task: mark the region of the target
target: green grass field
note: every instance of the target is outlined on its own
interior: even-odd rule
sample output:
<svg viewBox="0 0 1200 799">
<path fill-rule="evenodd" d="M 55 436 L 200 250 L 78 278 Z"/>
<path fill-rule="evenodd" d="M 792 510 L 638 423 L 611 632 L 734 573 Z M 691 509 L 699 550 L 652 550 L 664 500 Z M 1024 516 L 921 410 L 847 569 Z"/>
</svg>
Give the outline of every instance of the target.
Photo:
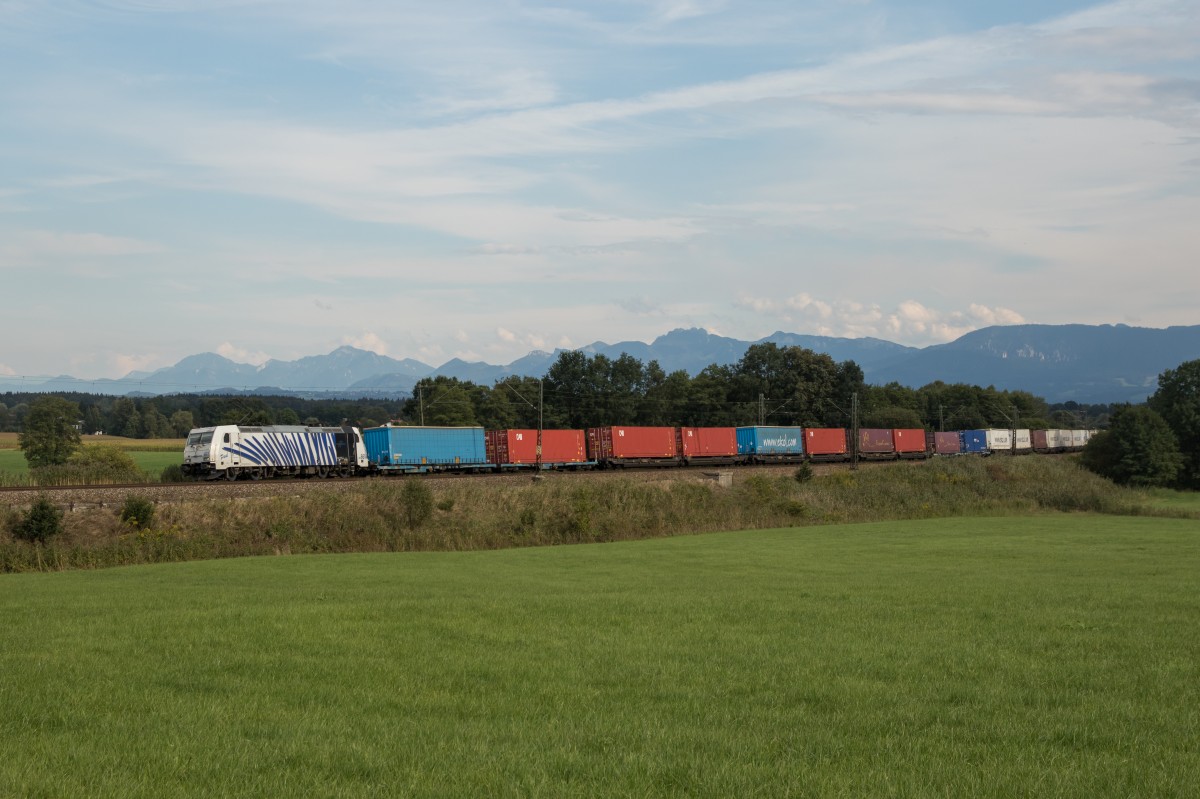
<svg viewBox="0 0 1200 799">
<path fill-rule="evenodd" d="M 176 452 L 144 451 L 127 449 L 128 454 L 141 469 L 151 475 L 159 475 L 164 467 L 174 464 L 181 464 L 183 460 L 182 447 Z M 22 452 L 18 449 L 0 449 L 0 474 L 5 473 L 17 475 L 25 475 L 29 473 L 28 465 Z"/>
<path fill-rule="evenodd" d="M 721 534 L 611 544 L 473 552 L 256 558 L 52 574 L 0 575 L 0 796 L 595 796 L 1194 796 L 1200 794 L 1200 533 L 1196 521 L 1070 514 L 1020 518 L 919 521 Z"/>
</svg>

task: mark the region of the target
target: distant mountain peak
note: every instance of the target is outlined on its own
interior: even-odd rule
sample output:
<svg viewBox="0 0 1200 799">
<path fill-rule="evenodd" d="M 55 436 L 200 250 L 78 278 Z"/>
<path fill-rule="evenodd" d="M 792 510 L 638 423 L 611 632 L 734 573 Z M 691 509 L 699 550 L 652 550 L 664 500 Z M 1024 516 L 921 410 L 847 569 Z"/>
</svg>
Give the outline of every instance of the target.
<svg viewBox="0 0 1200 799">
<path fill-rule="evenodd" d="M 878 338 L 849 339 L 778 331 L 758 341 L 739 341 L 696 327 L 673 329 L 651 341 L 597 342 L 578 348 L 579 352 L 616 359 L 624 353 L 645 363 L 656 360 L 666 372 L 682 370 L 695 374 L 710 364 L 736 364 L 752 344 L 805 347 L 842 361 L 855 360 L 871 383 L 884 384 L 893 381 L 916 387 L 932 382 L 969 383 L 1030 391 L 1051 401 L 1112 402 L 1142 400 L 1152 391 L 1159 373 L 1189 360 L 1200 359 L 1200 326 L 1177 326 L 1161 329 L 1113 325 L 1024 325 L 982 327 L 948 343 L 922 348 L 904 346 Z M 113 393 L 169 393 L 226 389 L 244 391 L 272 385 L 289 392 L 410 393 L 417 380 L 437 374 L 486 385 L 512 375 L 542 377 L 562 351 L 533 351 L 505 366 L 453 359 L 436 368 L 412 358 L 400 360 L 345 344 L 325 355 L 306 356 L 293 361 L 271 360 L 257 366 L 239 363 L 211 351 L 183 357 L 176 365 L 149 372 L 133 372 L 118 380 L 91 381 L 62 376 L 34 386 L 24 382 L 5 383 L 0 375 L 0 390 L 52 392 L 95 389 Z"/>
</svg>

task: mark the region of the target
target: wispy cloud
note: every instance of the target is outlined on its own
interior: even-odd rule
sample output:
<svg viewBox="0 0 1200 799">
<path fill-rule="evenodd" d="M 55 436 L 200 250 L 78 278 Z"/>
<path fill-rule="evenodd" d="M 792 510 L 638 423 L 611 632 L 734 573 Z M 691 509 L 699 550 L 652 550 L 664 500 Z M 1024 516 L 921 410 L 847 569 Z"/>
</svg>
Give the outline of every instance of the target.
<svg viewBox="0 0 1200 799">
<path fill-rule="evenodd" d="M 869 336 L 924 345 L 950 341 L 978 328 L 994 325 L 1024 324 L 1024 317 L 1012 309 L 971 304 L 964 310 L 942 310 L 931 308 L 916 299 L 906 299 L 890 309 L 877 304 L 845 300 L 824 301 L 803 292 L 781 300 L 744 297 L 739 298 L 738 304 L 759 314 L 765 314 L 787 325 L 800 325 L 816 334 L 851 338 Z"/>
<path fill-rule="evenodd" d="M 43 297 L 69 274 L 99 288 L 119 274 L 184 328 L 214 317 L 213 281 L 239 285 L 221 311 L 259 326 L 224 344 L 242 358 L 349 342 L 429 360 L 452 352 L 504 359 L 535 343 L 653 336 L 677 325 L 715 326 L 747 339 L 768 323 L 929 343 L 996 320 L 1094 321 L 1135 316 L 1163 324 L 1191 319 L 1177 298 L 1198 286 L 1191 255 L 1199 249 L 1198 210 L 1200 6 L 1180 0 L 1121 0 L 1044 20 L 1024 5 L 988 10 L 1007 25 L 979 24 L 974 5 L 942 18 L 938 7 L 872 3 L 800 4 L 671 0 L 620 3 L 464 2 L 452 8 L 353 0 L 346 3 L 172 0 L 110 0 L 65 12 L 48 4 L 0 4 L 5 121 L 0 133 L 0 267 L 17 270 L 25 294 Z M 1060 301 L 1046 286 L 1087 286 L 1086 311 Z M 140 36 L 178 43 L 169 50 L 117 49 Z M 733 301 L 749 286 L 789 301 Z"/>
<path fill-rule="evenodd" d="M 161 252 L 163 248 L 155 243 L 131 238 L 95 233 L 74 233 L 44 230 L 22 230 L 0 237 L 0 267 L 26 266 L 48 258 L 69 257 L 114 257 L 147 254 Z"/>
</svg>

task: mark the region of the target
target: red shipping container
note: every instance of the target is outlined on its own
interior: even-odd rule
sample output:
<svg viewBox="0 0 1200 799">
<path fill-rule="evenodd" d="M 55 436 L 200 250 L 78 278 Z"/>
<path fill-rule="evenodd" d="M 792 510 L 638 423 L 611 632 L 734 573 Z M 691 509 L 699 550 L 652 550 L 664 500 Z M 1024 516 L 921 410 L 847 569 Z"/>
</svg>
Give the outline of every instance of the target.
<svg viewBox="0 0 1200 799">
<path fill-rule="evenodd" d="M 679 429 L 680 441 L 680 451 L 685 458 L 709 457 L 729 457 L 737 455 L 737 446 L 736 429 L 731 427 L 719 428 L 683 428 Z"/>
<path fill-rule="evenodd" d="M 895 450 L 892 429 L 877 429 L 865 428 L 859 430 L 859 452 L 868 455 L 894 454 Z"/>
<path fill-rule="evenodd" d="M 537 441 L 538 431 L 533 429 L 488 430 L 486 443 L 489 462 L 499 464 L 535 464 L 537 460 Z M 542 430 L 542 459 L 542 464 L 586 462 L 585 433 L 581 430 Z"/>
<path fill-rule="evenodd" d="M 677 457 L 676 429 L 672 427 L 602 427 L 588 429 L 587 433 L 589 454 L 592 460 L 601 461 L 617 460 L 672 459 Z"/>
<path fill-rule="evenodd" d="M 926 430 L 922 429 L 892 429 L 895 452 L 909 454 L 927 452 L 927 445 Z"/>
<path fill-rule="evenodd" d="M 1050 447 L 1049 446 L 1048 432 L 1045 430 L 1031 430 L 1032 440 L 1032 448 L 1041 452 L 1047 451 Z"/>
<path fill-rule="evenodd" d="M 847 451 L 847 431 L 842 428 L 804 428 L 805 440 L 805 449 L 810 457 L 817 457 L 835 455 L 845 455 Z"/>
<path fill-rule="evenodd" d="M 953 454 L 957 454 L 961 452 L 961 439 L 959 433 L 955 432 L 938 432 L 934 434 L 934 447 L 936 453 L 946 455 Z"/>
</svg>

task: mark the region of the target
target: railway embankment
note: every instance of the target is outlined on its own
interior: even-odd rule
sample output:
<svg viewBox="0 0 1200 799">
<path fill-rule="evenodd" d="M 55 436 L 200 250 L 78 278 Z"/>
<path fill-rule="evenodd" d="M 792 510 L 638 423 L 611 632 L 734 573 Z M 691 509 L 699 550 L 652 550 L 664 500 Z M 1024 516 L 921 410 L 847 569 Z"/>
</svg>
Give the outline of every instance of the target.
<svg viewBox="0 0 1200 799">
<path fill-rule="evenodd" d="M 1059 512 L 1185 516 L 1195 511 L 1154 506 L 1139 492 L 1120 488 L 1081 469 L 1069 458 L 945 458 L 921 463 L 873 463 L 853 471 L 844 465 L 822 467 L 809 472 L 792 467 L 729 470 L 725 479 L 715 479 L 712 470 L 630 470 L 622 472 L 553 473 L 534 480 L 527 474 L 428 479 L 321 480 L 87 488 L 40 495 L 62 510 L 61 530 L 41 544 L 20 540 L 14 532 L 34 495 L 27 494 L 0 507 L 0 571 L 72 569 L 225 557 L 313 553 L 463 550 L 626 540 L 724 530 L 804 527 L 822 524 L 932 518 L 1030 515 Z M 130 497 L 150 502 L 155 510 L 149 523 L 121 520 L 123 507 Z"/>
</svg>

